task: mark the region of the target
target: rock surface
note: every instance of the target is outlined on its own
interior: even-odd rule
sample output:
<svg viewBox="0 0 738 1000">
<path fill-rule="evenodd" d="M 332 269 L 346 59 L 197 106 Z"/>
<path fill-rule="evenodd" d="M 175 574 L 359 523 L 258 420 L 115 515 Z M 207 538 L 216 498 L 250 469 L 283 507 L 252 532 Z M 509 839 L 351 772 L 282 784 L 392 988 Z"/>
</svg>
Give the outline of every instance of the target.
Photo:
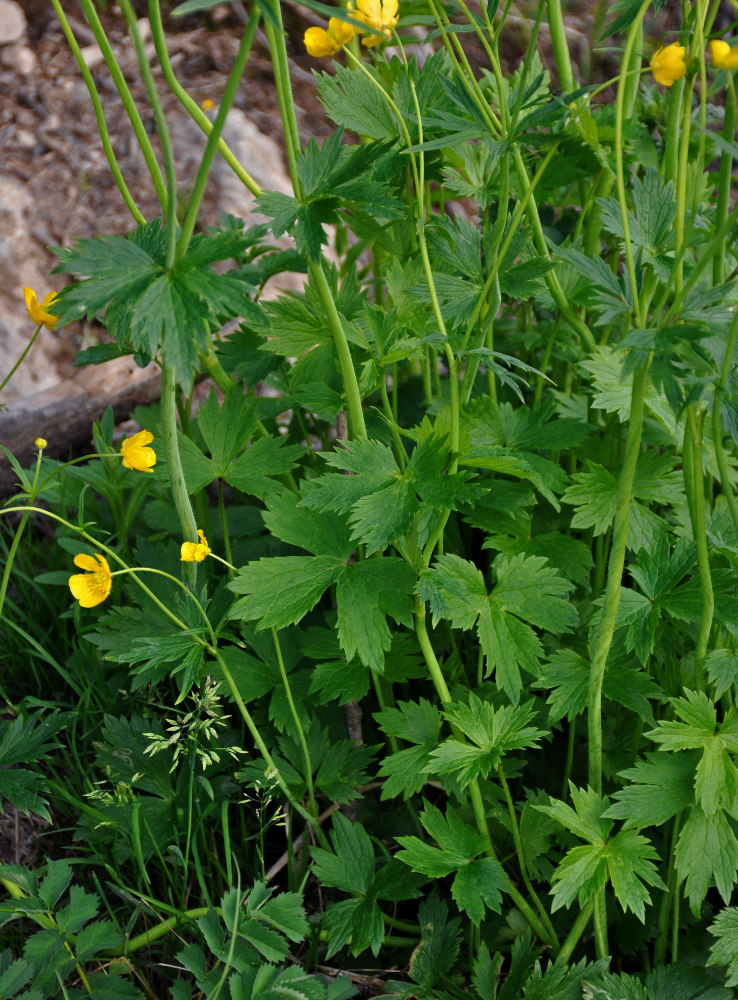
<svg viewBox="0 0 738 1000">
<path fill-rule="evenodd" d="M 0 0 L 0 45 L 18 42 L 24 37 L 27 25 L 26 18 L 21 7 L 12 0 Z"/>
</svg>

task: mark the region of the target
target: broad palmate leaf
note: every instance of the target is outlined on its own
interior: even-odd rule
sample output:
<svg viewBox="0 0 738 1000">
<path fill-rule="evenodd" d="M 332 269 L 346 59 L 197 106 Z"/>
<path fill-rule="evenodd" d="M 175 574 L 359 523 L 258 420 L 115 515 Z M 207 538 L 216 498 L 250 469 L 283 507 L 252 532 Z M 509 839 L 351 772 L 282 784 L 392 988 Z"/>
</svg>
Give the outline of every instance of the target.
<svg viewBox="0 0 738 1000">
<path fill-rule="evenodd" d="M 417 590 L 421 599 L 429 602 L 435 623 L 442 618 L 449 619 L 454 627 L 464 629 L 476 628 L 486 658 L 488 675 L 494 672 L 498 687 L 516 704 L 522 690 L 521 669 L 536 676 L 544 649 L 534 628 L 545 629 L 558 635 L 570 631 L 577 620 L 577 611 L 565 598 L 574 586 L 540 557 L 530 557 L 520 554 L 510 557 L 499 555 L 493 565 L 497 581 L 491 592 L 487 591 L 483 575 L 471 562 L 450 554 L 440 556 L 430 570 L 421 577 Z"/>
</svg>

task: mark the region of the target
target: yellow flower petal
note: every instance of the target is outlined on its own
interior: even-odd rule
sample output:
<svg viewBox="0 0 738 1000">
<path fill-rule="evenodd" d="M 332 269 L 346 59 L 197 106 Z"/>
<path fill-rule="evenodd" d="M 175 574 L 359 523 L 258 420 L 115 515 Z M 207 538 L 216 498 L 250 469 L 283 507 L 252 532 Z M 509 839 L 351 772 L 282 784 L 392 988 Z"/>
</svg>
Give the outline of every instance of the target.
<svg viewBox="0 0 738 1000">
<path fill-rule="evenodd" d="M 24 289 L 24 297 L 27 310 L 32 321 L 38 325 L 46 325 L 48 329 L 53 329 L 56 325 L 58 321 L 58 317 L 52 314 L 47 311 L 57 296 L 54 292 L 47 293 L 39 306 L 35 291 L 31 288 L 26 286 Z"/>
<path fill-rule="evenodd" d="M 720 69 L 731 70 L 738 68 L 738 47 L 733 48 L 726 42 L 722 40 L 712 40 L 709 44 L 712 61 L 716 68 Z"/>
<path fill-rule="evenodd" d="M 133 471 L 152 472 L 152 468 L 156 463 L 156 452 L 148 446 L 153 439 L 153 434 L 145 429 L 123 440 L 121 444 L 121 453 L 123 466 Z"/>
<path fill-rule="evenodd" d="M 210 554 L 211 550 L 204 535 L 204 531 L 198 528 L 199 543 L 189 542 L 182 543 L 181 548 L 181 561 L 188 562 L 201 562 Z"/>
<path fill-rule="evenodd" d="M 318 58 L 330 57 L 340 50 L 342 44 L 336 38 L 331 36 L 324 28 L 318 27 L 311 27 L 306 30 L 304 37 L 304 43 L 309 55 Z"/>
<path fill-rule="evenodd" d="M 91 555 L 82 553 L 74 557 L 74 565 L 88 572 L 73 575 L 69 579 L 69 587 L 74 598 L 85 608 L 91 608 L 104 601 L 110 594 L 112 583 L 112 575 L 108 564 L 105 558 L 99 554 Z"/>
<path fill-rule="evenodd" d="M 671 87 L 675 81 L 683 77 L 686 73 L 686 66 L 685 59 L 686 51 L 685 47 L 676 43 L 671 43 L 670 45 L 659 49 L 651 59 L 650 66 L 656 81 L 663 86 Z"/>
<path fill-rule="evenodd" d="M 329 23 L 328 34 L 333 37 L 336 41 L 342 45 L 348 44 L 353 39 L 354 31 L 353 27 L 345 22 L 337 18 L 330 18 Z"/>
</svg>

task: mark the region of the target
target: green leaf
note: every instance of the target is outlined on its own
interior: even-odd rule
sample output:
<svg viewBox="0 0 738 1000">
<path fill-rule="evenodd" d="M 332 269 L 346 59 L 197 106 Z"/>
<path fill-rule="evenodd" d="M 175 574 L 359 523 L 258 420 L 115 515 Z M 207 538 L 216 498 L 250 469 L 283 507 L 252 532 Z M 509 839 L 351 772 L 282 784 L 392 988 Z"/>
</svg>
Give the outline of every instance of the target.
<svg viewBox="0 0 738 1000">
<path fill-rule="evenodd" d="M 270 533 L 288 544 L 304 549 L 318 556 L 333 556 L 344 561 L 348 560 L 354 548 L 345 520 L 330 513 L 320 513 L 301 504 L 293 493 L 284 492 L 270 497 L 267 502 L 267 509 L 262 515 L 264 523 Z"/>
<path fill-rule="evenodd" d="M 697 916 L 709 888 L 715 885 L 726 905 L 730 900 L 732 891 L 738 877 L 738 841 L 724 811 L 720 810 L 709 817 L 698 806 L 694 806 L 681 830 L 677 844 L 675 857 L 677 870 L 681 879 L 686 879 L 685 889 L 693 914 Z"/>
<path fill-rule="evenodd" d="M 437 558 L 432 568 L 422 576 L 418 586 L 419 596 L 430 603 L 435 623 L 441 617 L 450 619 L 454 627 L 468 629 L 474 626 L 476 619 L 480 643 L 487 659 L 488 672 L 495 671 L 498 685 L 515 704 L 522 689 L 520 668 L 536 675 L 543 652 L 540 640 L 528 623 L 560 633 L 568 631 L 577 619 L 576 611 L 562 595 L 567 594 L 574 585 L 547 565 L 543 557 L 511 556 L 500 555 L 494 562 L 498 583 L 488 595 L 480 570 L 456 555 L 443 555 Z"/>
<path fill-rule="evenodd" d="M 457 739 L 448 739 L 430 754 L 431 760 L 428 766 L 431 771 L 440 774 L 455 774 L 460 786 L 464 788 L 477 778 L 485 778 L 498 766 L 505 755 L 514 750 L 537 746 L 538 741 L 545 732 L 528 725 L 535 713 L 534 702 L 528 702 L 519 706 L 504 706 L 497 710 L 488 702 L 482 702 L 472 691 L 467 705 L 462 703 L 451 706 L 443 713 L 451 725 L 465 735 L 473 745 L 461 742 Z"/>
<path fill-rule="evenodd" d="M 341 573 L 342 565 L 336 559 L 325 556 L 313 557 L 287 556 L 281 557 L 263 558 L 239 569 L 237 577 L 228 584 L 229 589 L 238 594 L 247 595 L 235 602 L 229 612 L 231 617 L 257 621 L 258 630 L 273 627 L 279 629 L 299 622 L 315 605 L 328 587 L 335 583 Z"/>
<path fill-rule="evenodd" d="M 708 816 L 713 816 L 722 806 L 731 810 L 738 793 L 738 771 L 729 753 L 738 751 L 738 714 L 732 707 L 718 727 L 716 707 L 703 692 L 685 691 L 685 698 L 671 699 L 677 721 L 660 721 L 658 727 L 646 735 L 667 750 L 702 749 L 702 755 L 698 763 L 695 778 L 695 790 L 697 801 Z"/>
<path fill-rule="evenodd" d="M 80 930 L 77 934 L 75 942 L 75 953 L 78 961 L 85 962 L 101 952 L 118 948 L 121 944 L 121 935 L 115 923 L 111 920 L 97 920 Z"/>
<path fill-rule="evenodd" d="M 283 437 L 264 437 L 256 441 L 249 447 L 224 470 L 223 476 L 230 485 L 244 492 L 264 500 L 285 488 L 281 484 L 276 483 L 272 477 L 279 477 L 295 468 L 297 460 L 304 451 L 301 445 L 287 445 Z"/>
<path fill-rule="evenodd" d="M 694 778 L 698 756 L 694 751 L 672 755 L 657 753 L 646 754 L 646 759 L 619 773 L 619 777 L 630 783 L 613 793 L 614 803 L 603 813 L 604 817 L 624 820 L 624 828 L 643 828 L 649 826 L 662 826 L 684 809 L 689 808 L 694 801 Z"/>
<path fill-rule="evenodd" d="M 728 691 L 738 683 L 738 655 L 730 649 L 715 649 L 708 654 L 705 664 L 710 683 L 714 685 L 714 695 L 716 699 L 720 699 Z"/>
<path fill-rule="evenodd" d="M 213 386 L 206 399 L 200 406 L 197 412 L 197 426 L 210 453 L 211 458 L 220 475 L 224 475 L 229 464 L 242 449 L 249 443 L 258 423 L 255 399 L 245 395 L 237 387 L 226 394 L 220 405 L 217 392 Z"/>
<path fill-rule="evenodd" d="M 83 280 L 66 288 L 60 296 L 61 322 L 66 323 L 86 315 L 91 318 L 105 311 L 105 322 L 121 347 L 129 341 L 135 351 L 143 351 L 153 357 L 161 350 L 164 359 L 173 366 L 179 383 L 186 385 L 198 366 L 198 351 L 208 350 L 211 331 L 239 315 L 260 316 L 262 311 L 247 297 L 252 288 L 232 272 L 220 274 L 211 269 L 212 262 L 235 256 L 247 240 L 238 233 L 225 231 L 194 237 L 186 255 L 171 268 L 166 268 L 166 234 L 159 219 L 141 226 L 129 236 L 101 236 L 91 240 L 80 240 L 74 247 L 56 251 L 61 262 L 55 270 L 85 275 Z"/>
<path fill-rule="evenodd" d="M 399 623 L 411 626 L 413 607 L 412 595 L 415 583 L 415 574 L 405 561 L 391 556 L 360 561 L 347 566 L 337 581 L 336 596 L 338 619 L 338 634 L 341 646 L 349 660 L 357 656 L 363 664 L 380 673 L 384 670 L 385 653 L 391 648 L 392 637 L 386 618 L 388 613 Z"/>
<path fill-rule="evenodd" d="M 502 897 L 501 893 L 509 888 L 509 881 L 499 862 L 491 858 L 480 858 L 459 869 L 452 885 L 451 893 L 460 909 L 467 913 L 472 923 L 479 926 L 484 918 L 486 909 L 496 913 L 501 913 Z"/>
<path fill-rule="evenodd" d="M 349 942 L 351 954 L 356 955 L 369 948 L 377 956 L 384 939 L 384 927 L 381 910 L 372 898 L 351 898 L 334 903 L 324 916 L 323 925 L 328 935 L 329 941 L 326 957 L 329 958 Z"/>
<path fill-rule="evenodd" d="M 707 963 L 710 966 L 718 965 L 727 966 L 727 972 L 725 984 L 728 987 L 738 987 L 738 907 L 729 907 L 720 912 L 708 929 L 709 933 L 717 939 L 710 947 L 710 957 Z"/>
<path fill-rule="evenodd" d="M 333 827 L 329 836 L 333 850 L 315 847 L 311 851 L 315 875 L 322 884 L 354 893 L 366 892 L 371 886 L 374 876 L 374 850 L 370 839 L 360 823 L 352 823 L 340 812 L 333 813 Z"/>
<path fill-rule="evenodd" d="M 3 797 L 27 816 L 32 811 L 51 822 L 45 795 L 46 784 L 42 775 L 23 767 L 41 760 L 59 744 L 50 741 L 56 731 L 53 715 L 43 720 L 33 716 L 20 715 L 13 720 L 0 720 L 0 766 L 3 770 Z"/>
<path fill-rule="evenodd" d="M 422 900 L 419 906 L 418 920 L 421 928 L 421 941 L 411 954 L 409 974 L 413 981 L 427 989 L 433 989 L 454 967 L 458 959 L 461 938 L 459 917 L 449 920 L 447 905 L 439 897 L 436 890 Z"/>
<path fill-rule="evenodd" d="M 399 125 L 391 108 L 373 86 L 367 86 L 366 80 L 357 78 L 355 70 L 335 64 L 335 75 L 326 73 L 316 74 L 320 99 L 328 115 L 337 125 L 374 139 L 395 138 L 399 135 Z"/>
<path fill-rule="evenodd" d="M 48 862 L 45 876 L 39 885 L 38 896 L 46 905 L 47 909 L 51 911 L 55 909 L 57 903 L 69 885 L 72 877 L 72 868 L 71 863 L 64 861 L 52 861 Z"/>
<path fill-rule="evenodd" d="M 509 884 L 506 876 L 498 861 L 490 858 L 473 859 L 485 850 L 486 842 L 476 830 L 465 823 L 450 809 L 443 815 L 436 807 L 426 802 L 420 817 L 423 826 L 439 846 L 435 848 L 414 837 L 397 837 L 403 849 L 395 856 L 415 871 L 436 878 L 456 872 L 452 887 L 452 894 L 460 908 L 467 912 L 474 923 L 479 924 L 484 917 L 485 907 L 499 913 L 501 905 L 501 893 Z"/>
<path fill-rule="evenodd" d="M 393 736 L 415 745 L 400 750 L 386 757 L 382 763 L 379 773 L 385 780 L 381 794 L 382 800 L 402 794 L 407 799 L 421 790 L 428 779 L 428 766 L 431 752 L 437 747 L 442 720 L 439 710 L 423 697 L 416 702 L 400 702 L 396 708 L 386 709 L 374 716 L 380 727 L 388 736 Z"/>
</svg>

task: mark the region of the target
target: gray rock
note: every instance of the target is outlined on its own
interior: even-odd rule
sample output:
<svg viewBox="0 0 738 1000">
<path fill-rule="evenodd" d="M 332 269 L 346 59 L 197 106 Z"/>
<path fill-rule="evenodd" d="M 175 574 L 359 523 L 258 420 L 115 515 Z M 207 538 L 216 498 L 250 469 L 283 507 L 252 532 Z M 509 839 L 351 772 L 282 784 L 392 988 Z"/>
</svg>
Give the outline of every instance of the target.
<svg viewBox="0 0 738 1000">
<path fill-rule="evenodd" d="M 12 0 L 0 0 L 0 45 L 19 42 L 25 35 L 27 25 L 25 16 L 21 7 Z"/>
</svg>

